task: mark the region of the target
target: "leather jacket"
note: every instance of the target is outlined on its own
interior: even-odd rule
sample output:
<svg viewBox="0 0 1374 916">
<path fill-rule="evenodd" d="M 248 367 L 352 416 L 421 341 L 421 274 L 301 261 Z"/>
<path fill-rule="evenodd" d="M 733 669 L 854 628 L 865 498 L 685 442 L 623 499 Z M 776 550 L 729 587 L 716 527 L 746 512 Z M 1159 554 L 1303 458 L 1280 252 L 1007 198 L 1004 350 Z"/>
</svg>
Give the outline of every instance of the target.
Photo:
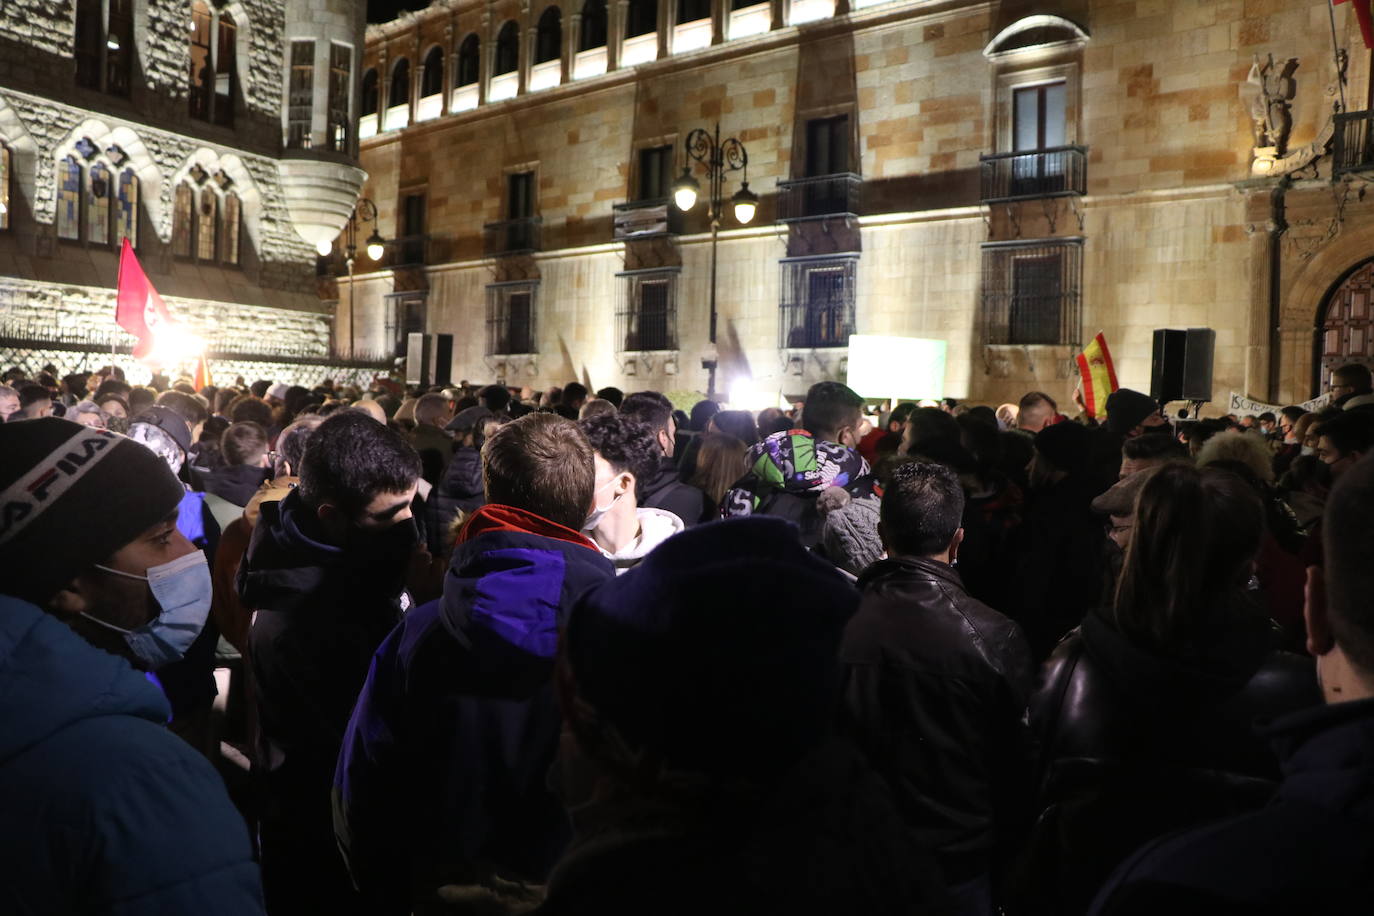
<svg viewBox="0 0 1374 916">
<path fill-rule="evenodd" d="M 1037 741 L 1037 819 L 1019 871 L 1016 913 L 1084 913 L 1097 889 L 1129 854 L 1152 838 L 1206 821 L 1259 808 L 1269 800 L 1281 776 L 1273 750 L 1253 730 L 1257 722 L 1321 703 L 1312 659 L 1274 650 L 1276 639 L 1271 623 L 1260 614 L 1235 615 L 1207 643 L 1169 657 L 1139 647 L 1114 628 L 1107 615 L 1096 611 L 1062 641 L 1044 667 L 1030 703 L 1031 727 Z"/>
<path fill-rule="evenodd" d="M 858 580 L 864 598 L 847 627 L 841 649 L 844 683 L 843 724 L 893 790 L 900 813 L 922 847 L 935 851 L 949 883 L 961 883 L 990 872 L 999 856 L 1019 839 L 1029 811 L 1029 743 L 1023 717 L 1033 673 L 1030 649 L 1017 624 L 968 595 L 955 568 L 925 557 L 878 560 Z"/>
</svg>

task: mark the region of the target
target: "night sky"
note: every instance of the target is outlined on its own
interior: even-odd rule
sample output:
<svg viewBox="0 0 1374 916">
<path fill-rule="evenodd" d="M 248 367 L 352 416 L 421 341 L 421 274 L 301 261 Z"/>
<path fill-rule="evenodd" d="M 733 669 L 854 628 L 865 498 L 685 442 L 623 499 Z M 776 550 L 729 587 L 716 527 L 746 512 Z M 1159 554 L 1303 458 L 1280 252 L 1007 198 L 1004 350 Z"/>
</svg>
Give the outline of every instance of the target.
<svg viewBox="0 0 1374 916">
<path fill-rule="evenodd" d="M 393 20 L 402 11 L 412 11 L 422 9 L 429 5 L 429 0 L 367 0 L 367 22 L 372 23 L 381 23 Z"/>
</svg>

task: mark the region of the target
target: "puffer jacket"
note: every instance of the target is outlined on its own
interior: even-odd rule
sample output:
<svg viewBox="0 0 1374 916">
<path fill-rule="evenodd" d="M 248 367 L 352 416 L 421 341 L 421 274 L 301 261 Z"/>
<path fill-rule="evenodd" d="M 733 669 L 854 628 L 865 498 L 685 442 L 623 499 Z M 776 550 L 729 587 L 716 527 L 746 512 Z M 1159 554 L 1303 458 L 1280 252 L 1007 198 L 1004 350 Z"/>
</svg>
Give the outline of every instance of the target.
<svg viewBox="0 0 1374 916">
<path fill-rule="evenodd" d="M 949 884 L 961 884 L 988 873 L 1013 850 L 1026 826 L 1030 807 L 1029 736 L 1023 719 L 1034 673 L 1030 649 L 1017 624 L 966 594 L 958 572 L 948 564 L 925 558 L 893 558 L 875 562 L 859 579 L 863 600 L 845 630 L 841 653 L 845 681 L 842 722 L 892 789 L 903 819 L 922 847 L 935 851 Z"/>
<path fill-rule="evenodd" d="M 1055 651 L 1045 665 L 1030 704 L 1032 730 L 1039 743 L 1037 769 L 1037 816 L 1019 885 L 1017 912 L 1068 914 L 1084 912 L 1095 893 L 1117 865 L 1147 840 L 1212 819 L 1257 809 L 1270 799 L 1281 775 L 1275 754 L 1254 731 L 1254 723 L 1320 704 L 1313 660 L 1273 650 L 1278 638 L 1262 613 L 1236 612 L 1212 638 L 1170 658 L 1136 646 L 1114 628 L 1104 613 L 1094 612 Z"/>
<path fill-rule="evenodd" d="M 444 471 L 442 478 L 426 500 L 425 507 L 428 548 L 433 555 L 440 556 L 446 552 L 452 539 L 449 530 L 459 513 L 470 514 L 485 503 L 482 462 L 479 449 L 469 446 L 460 446 L 454 452 Z"/>
<path fill-rule="evenodd" d="M 795 429 L 773 434 L 750 448 L 747 456 L 748 472 L 724 495 L 721 511 L 725 517 L 742 517 L 754 514 L 772 515 L 791 520 L 799 526 L 802 543 L 809 548 L 815 547 L 822 537 L 825 522 L 815 503 L 822 492 L 833 486 L 845 489 L 852 498 L 862 499 L 874 493 L 874 479 L 867 461 L 855 450 L 817 439 L 805 430 Z"/>
<path fill-rule="evenodd" d="M 90 646 L 66 626 L 27 602 L 0 596 L 0 784 L 0 808 L 5 826 L 0 840 L 0 912 L 22 916 L 75 913 L 132 916 L 177 913 L 241 915 L 263 914 L 261 885 L 243 819 L 231 804 L 219 775 L 200 754 L 165 728 L 171 709 L 158 689 L 124 660 Z"/>
</svg>

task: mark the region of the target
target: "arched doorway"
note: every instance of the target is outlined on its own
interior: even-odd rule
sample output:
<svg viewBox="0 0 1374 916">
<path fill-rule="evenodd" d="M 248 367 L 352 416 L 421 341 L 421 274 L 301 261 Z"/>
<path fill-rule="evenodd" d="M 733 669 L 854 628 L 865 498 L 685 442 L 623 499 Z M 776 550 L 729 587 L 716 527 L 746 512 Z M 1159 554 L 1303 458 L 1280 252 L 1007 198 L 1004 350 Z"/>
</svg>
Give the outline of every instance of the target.
<svg viewBox="0 0 1374 916">
<path fill-rule="evenodd" d="M 1348 363 L 1360 363 L 1374 369 L 1374 258 L 1359 263 L 1332 287 L 1318 315 L 1314 357 L 1314 390 L 1318 395 L 1328 390 L 1332 371 Z"/>
</svg>

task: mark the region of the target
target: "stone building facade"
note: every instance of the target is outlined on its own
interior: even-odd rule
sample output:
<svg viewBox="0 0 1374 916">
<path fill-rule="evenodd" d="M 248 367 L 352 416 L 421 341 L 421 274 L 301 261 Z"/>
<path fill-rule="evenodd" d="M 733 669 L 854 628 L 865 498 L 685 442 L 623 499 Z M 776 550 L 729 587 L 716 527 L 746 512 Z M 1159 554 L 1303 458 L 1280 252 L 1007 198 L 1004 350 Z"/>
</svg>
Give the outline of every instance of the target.
<svg viewBox="0 0 1374 916">
<path fill-rule="evenodd" d="M 317 245 L 334 239 L 348 219 L 364 176 L 357 164 L 356 102 L 366 8 L 360 0 L 233 0 L 76 0 L 72 4 L 20 0 L 0 6 L 0 287 L 0 364 L 55 362 L 63 372 L 113 360 L 134 367 L 126 351 L 132 340 L 112 322 L 120 246 L 127 236 L 174 317 L 207 340 L 212 374 L 221 383 L 239 374 L 313 383 L 328 373 L 335 351 L 330 284 L 317 279 Z M 368 375 L 372 367 L 358 363 L 354 373 Z"/>
<path fill-rule="evenodd" d="M 1123 385 L 1149 389 L 1154 328 L 1209 327 L 1215 329 L 1214 403 L 1232 390 L 1270 401 L 1301 401 L 1315 393 L 1322 365 L 1374 357 L 1366 298 L 1374 273 L 1359 268 L 1374 252 L 1374 199 L 1362 190 L 1374 149 L 1368 129 L 1370 66 L 1351 8 L 1314 0 L 1191 0 L 1187 3 L 888 0 L 571 0 L 440 0 L 422 11 L 368 27 L 363 65 L 361 159 L 389 251 L 380 263 L 358 259 L 351 310 L 339 309 L 339 328 L 374 350 L 401 346 L 408 331 L 428 334 L 440 377 L 706 391 L 715 363 L 715 386 L 795 394 L 815 379 L 846 377 L 848 333 L 934 338 L 948 342 L 944 395 L 995 403 L 1040 388 L 1067 403 L 1075 384 L 1071 356 L 1100 330 L 1109 339 Z M 701 203 L 685 214 L 665 205 L 692 130 L 716 126 L 747 148 L 747 169 L 726 174 L 725 211 L 742 178 L 762 198 L 754 221 L 742 226 L 726 211 L 715 246 L 717 334 L 710 340 L 712 237 Z"/>
</svg>

